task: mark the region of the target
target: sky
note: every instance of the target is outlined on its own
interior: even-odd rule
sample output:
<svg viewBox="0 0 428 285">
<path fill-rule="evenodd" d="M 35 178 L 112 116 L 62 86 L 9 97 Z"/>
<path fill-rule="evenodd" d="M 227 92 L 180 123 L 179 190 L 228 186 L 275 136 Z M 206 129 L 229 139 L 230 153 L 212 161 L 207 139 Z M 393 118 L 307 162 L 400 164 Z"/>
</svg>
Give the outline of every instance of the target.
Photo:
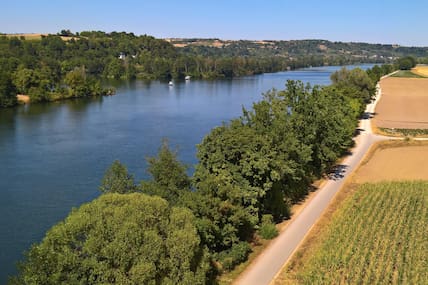
<svg viewBox="0 0 428 285">
<path fill-rule="evenodd" d="M 241 39 L 256 40 L 278 40 L 323 39 L 332 41 L 395 44 L 407 46 L 428 46 L 428 39 L 426 19 L 428 15 L 428 0 L 270 0 L 176 0 L 124 0 L 118 1 L 102 0 L 1 0 L 0 33 L 56 33 L 63 29 L 68 29 L 74 32 L 97 30 L 108 32 L 117 31 L 132 32 L 137 35 L 147 34 L 160 38 L 215 38 L 237 40 Z"/>
</svg>

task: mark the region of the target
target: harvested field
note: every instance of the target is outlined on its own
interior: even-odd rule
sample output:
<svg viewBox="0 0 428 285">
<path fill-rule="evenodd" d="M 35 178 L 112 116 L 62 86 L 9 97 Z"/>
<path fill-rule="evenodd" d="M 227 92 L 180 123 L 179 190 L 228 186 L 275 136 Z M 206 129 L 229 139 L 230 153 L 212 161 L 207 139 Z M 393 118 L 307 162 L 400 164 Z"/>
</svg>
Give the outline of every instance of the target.
<svg viewBox="0 0 428 285">
<path fill-rule="evenodd" d="M 27 40 L 39 40 L 43 37 L 41 36 L 48 36 L 48 34 L 34 33 L 19 33 L 15 34 L 8 34 L 5 36 L 10 37 L 16 37 L 20 38 L 23 37 Z M 72 39 L 74 39 L 76 40 L 80 38 L 76 37 L 72 37 L 64 36 L 60 36 L 63 41 L 68 41 Z"/>
<path fill-rule="evenodd" d="M 414 73 L 418 74 L 422 76 L 428 77 L 428 65 L 419 65 L 417 66 L 411 70 Z"/>
<path fill-rule="evenodd" d="M 425 77 L 419 74 L 414 73 L 413 71 L 407 70 L 400 70 L 390 76 L 392 77 L 409 78 L 425 78 Z"/>
<path fill-rule="evenodd" d="M 16 37 L 20 38 L 23 37 L 27 40 L 40 40 L 42 36 L 42 35 L 46 35 L 48 34 L 32 33 L 18 33 L 14 34 L 8 34 L 5 36 L 10 37 Z"/>
<path fill-rule="evenodd" d="M 405 78 L 389 77 L 381 80 L 380 84 L 382 92 L 382 96 L 376 107 L 376 115 L 374 119 L 374 124 L 378 127 L 382 128 L 409 129 L 428 129 L 428 113 L 427 109 L 428 103 L 428 78 Z"/>
<path fill-rule="evenodd" d="M 428 180 L 428 145 L 420 145 L 418 146 L 403 146 L 387 148 L 377 148 L 368 162 L 360 166 L 354 177 L 354 181 L 357 183 L 374 182 L 398 180 Z"/>
</svg>

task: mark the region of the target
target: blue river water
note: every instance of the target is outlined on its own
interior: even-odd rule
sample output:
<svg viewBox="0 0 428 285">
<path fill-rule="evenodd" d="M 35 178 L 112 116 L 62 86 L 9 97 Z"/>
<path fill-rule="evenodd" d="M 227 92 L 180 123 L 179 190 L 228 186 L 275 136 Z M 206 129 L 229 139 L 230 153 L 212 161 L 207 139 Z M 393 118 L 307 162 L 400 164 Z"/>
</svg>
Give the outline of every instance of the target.
<svg viewBox="0 0 428 285">
<path fill-rule="evenodd" d="M 24 257 L 22 253 L 34 243 L 41 240 L 48 229 L 68 215 L 71 209 L 95 198 L 100 194 L 98 187 L 105 171 L 116 158 L 124 163 L 137 179 L 147 178 L 145 158 L 156 154 L 163 138 L 167 138 L 173 148 L 177 147 L 180 159 L 191 167 L 196 164 L 196 146 L 212 128 L 240 115 L 243 107 L 250 108 L 253 102 L 261 100 L 263 93 L 273 88 L 283 90 L 287 79 L 291 79 L 319 85 L 330 85 L 330 74 L 341 67 L 320 67 L 291 71 L 236 78 L 232 80 L 175 82 L 173 86 L 157 81 L 148 82 L 138 81 L 116 83 L 117 95 L 108 97 L 72 100 L 42 104 L 35 104 L 0 110 L 0 284 L 5 284 L 8 275 L 16 273 L 15 264 Z M 373 65 L 362 65 L 363 70 Z"/>
</svg>

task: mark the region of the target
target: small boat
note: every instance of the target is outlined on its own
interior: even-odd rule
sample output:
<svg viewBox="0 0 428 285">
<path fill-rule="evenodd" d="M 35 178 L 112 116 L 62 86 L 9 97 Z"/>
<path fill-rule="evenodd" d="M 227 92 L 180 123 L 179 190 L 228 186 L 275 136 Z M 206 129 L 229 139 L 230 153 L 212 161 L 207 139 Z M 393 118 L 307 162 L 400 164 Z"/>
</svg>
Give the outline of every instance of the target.
<svg viewBox="0 0 428 285">
<path fill-rule="evenodd" d="M 188 81 L 191 79 L 191 76 L 187 75 L 189 76 L 185 76 L 185 80 Z"/>
<path fill-rule="evenodd" d="M 169 86 L 173 86 L 174 85 L 172 81 L 169 81 L 168 85 L 169 83 Z"/>
</svg>

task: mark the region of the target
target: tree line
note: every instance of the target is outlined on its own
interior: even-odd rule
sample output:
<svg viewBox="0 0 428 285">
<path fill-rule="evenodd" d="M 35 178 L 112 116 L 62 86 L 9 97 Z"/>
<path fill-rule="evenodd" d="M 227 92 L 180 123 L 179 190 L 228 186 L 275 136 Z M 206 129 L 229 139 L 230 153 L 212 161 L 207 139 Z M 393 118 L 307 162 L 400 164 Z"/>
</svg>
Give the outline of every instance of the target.
<svg viewBox="0 0 428 285">
<path fill-rule="evenodd" d="M 26 40 L 25 37 L 0 36 L 0 107 L 9 107 L 17 104 L 16 94 L 28 95 L 32 102 L 57 100 L 71 98 L 112 94 L 114 90 L 102 87 L 101 79 L 130 79 L 137 78 L 150 80 L 155 79 L 167 80 L 176 79 L 183 79 L 187 76 L 202 79 L 229 78 L 239 76 L 281 71 L 311 66 L 340 65 L 358 62 L 362 59 L 344 54 L 317 52 L 317 46 L 326 43 L 322 41 L 297 41 L 288 43 L 278 42 L 272 49 L 271 45 L 261 46 L 251 44 L 247 41 L 237 41 L 232 44 L 222 48 L 195 46 L 180 48 L 175 47 L 169 42 L 146 35 L 137 36 L 132 33 L 118 32 L 107 33 L 99 31 L 75 33 L 63 29 L 58 35 L 41 36 L 40 40 Z"/>
<path fill-rule="evenodd" d="M 167 141 L 162 142 L 157 156 L 147 159 L 150 179 L 137 182 L 122 163 L 116 160 L 106 172 L 100 184 L 101 196 L 73 211 L 64 221 L 54 226 L 40 243 L 32 246 L 19 268 L 19 275 L 10 280 L 10 284 L 113 284 L 215 284 L 217 275 L 230 270 L 247 259 L 251 249 L 250 243 L 259 238 L 273 238 L 277 233 L 274 223 L 289 218 L 291 206 L 307 195 L 313 181 L 329 173 L 336 162 L 352 145 L 357 124 L 366 103 L 371 101 L 375 93 L 375 84 L 383 74 L 390 73 L 392 66 L 376 66 L 366 72 L 360 69 L 348 70 L 344 68 L 332 74 L 332 85 L 323 87 L 306 85 L 299 81 L 287 81 L 284 91 L 271 90 L 249 109 L 243 109 L 241 116 L 213 129 L 197 147 L 198 163 L 192 176 L 187 175 L 187 167 L 177 159 L 177 152 L 169 147 Z"/>
</svg>

